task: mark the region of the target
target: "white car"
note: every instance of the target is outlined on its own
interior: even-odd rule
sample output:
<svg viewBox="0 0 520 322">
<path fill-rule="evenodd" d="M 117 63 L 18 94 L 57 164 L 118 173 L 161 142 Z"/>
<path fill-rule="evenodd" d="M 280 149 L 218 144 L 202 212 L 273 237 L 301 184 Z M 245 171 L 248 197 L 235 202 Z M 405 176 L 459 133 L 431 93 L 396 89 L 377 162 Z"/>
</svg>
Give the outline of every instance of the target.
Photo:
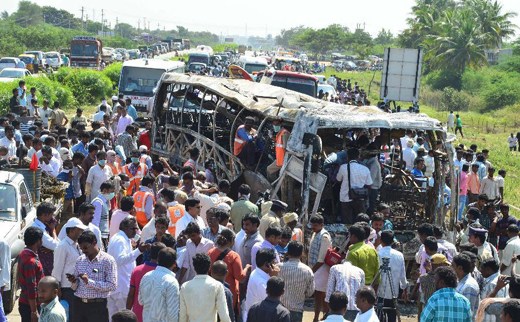
<svg viewBox="0 0 520 322">
<path fill-rule="evenodd" d="M 60 52 L 46 52 L 45 55 L 46 64 L 50 65 L 48 66 L 54 69 L 57 69 L 63 66 L 63 62 L 59 53 Z"/>
<path fill-rule="evenodd" d="M 323 75 L 314 75 L 318 80 L 319 84 L 324 84 L 328 83 L 326 81 L 326 77 Z"/>
<path fill-rule="evenodd" d="M 4 57 L 0 59 L 0 71 L 6 68 L 16 68 L 20 61 L 19 58 L 13 57 Z"/>
<path fill-rule="evenodd" d="M 326 84 L 320 84 L 322 83 L 318 84 L 318 92 L 319 94 L 320 90 L 323 90 L 323 93 L 328 93 L 329 100 L 330 98 L 331 97 L 337 97 L 337 93 L 335 89 L 332 85 Z"/>
<path fill-rule="evenodd" d="M 32 76 L 31 72 L 29 70 L 21 68 L 4 68 L 0 73 L 0 82 L 10 82 L 21 79 L 23 78 Z"/>
</svg>

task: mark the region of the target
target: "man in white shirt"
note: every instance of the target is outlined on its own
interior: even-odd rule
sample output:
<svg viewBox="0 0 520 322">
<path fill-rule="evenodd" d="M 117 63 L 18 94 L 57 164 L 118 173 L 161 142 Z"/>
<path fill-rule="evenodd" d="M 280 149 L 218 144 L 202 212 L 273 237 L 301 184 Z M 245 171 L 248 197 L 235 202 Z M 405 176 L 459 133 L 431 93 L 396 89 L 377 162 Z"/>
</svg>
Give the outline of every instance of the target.
<svg viewBox="0 0 520 322">
<path fill-rule="evenodd" d="M 85 202 L 79 206 L 77 218 L 85 225 L 87 226 L 87 230 L 92 231 L 96 237 L 98 247 L 102 250 L 104 250 L 101 235 L 100 229 L 92 223 L 94 216 L 95 206 L 87 202 Z M 73 221 L 72 217 L 61 229 L 58 238 L 61 242 L 66 236 L 66 229 Z"/>
<path fill-rule="evenodd" d="M 448 115 L 447 122 L 447 130 L 453 132 L 455 128 L 455 116 L 453 112 L 454 111 L 450 111 L 450 114 Z"/>
<path fill-rule="evenodd" d="M 353 265 L 348 261 L 344 261 L 344 263 L 335 265 L 330 268 L 329 276 L 325 300 L 330 306 L 331 297 L 336 291 L 347 295 L 347 298 L 354 299 L 358 290 L 365 285 L 365 274 L 362 269 Z M 359 309 L 356 305 L 355 301 L 352 300 L 348 302 L 345 313 L 343 314 L 347 320 L 351 321 L 355 318 L 359 311 Z"/>
<path fill-rule="evenodd" d="M 136 266 L 136 258 L 145 251 L 149 250 L 151 245 L 149 244 L 140 243 L 134 251 L 132 248 L 132 244 L 131 240 L 135 237 L 139 229 L 135 217 L 130 216 L 123 219 L 119 226 L 120 230 L 110 241 L 107 252 L 113 257 L 117 265 L 117 289 L 109 295 L 108 301 L 107 305 L 108 305 L 109 316 L 110 316 L 126 308 L 126 302 L 129 289 L 131 273 Z"/>
<path fill-rule="evenodd" d="M 180 313 L 179 322 L 217 322 L 217 313 L 221 322 L 231 322 L 229 315 L 224 289 L 224 285 L 208 275 L 211 264 L 211 259 L 207 254 L 199 253 L 194 256 L 192 260 L 194 269 L 197 274 L 192 280 L 187 282 L 182 285 L 180 295 Z"/>
<path fill-rule="evenodd" d="M 132 117 L 127 114 L 127 111 L 126 106 L 120 105 L 118 108 L 121 114 L 118 121 L 115 136 L 116 136 L 124 132 L 125 132 L 127 126 L 132 124 L 134 121 Z"/>
<path fill-rule="evenodd" d="M 99 111 L 93 115 L 93 119 L 92 119 L 94 122 L 98 122 L 103 123 L 104 116 L 106 113 L 107 108 L 105 105 L 101 105 Z"/>
<path fill-rule="evenodd" d="M 519 231 L 519 227 L 514 224 L 510 224 L 507 229 L 507 234 L 509 238 L 503 251 L 502 256 L 500 268 L 501 274 L 510 276 L 512 268 L 512 260 L 514 256 L 520 255 L 520 239 L 518 235 Z M 516 265 L 514 274 L 520 274 L 520 265 Z"/>
<path fill-rule="evenodd" d="M 9 245 L 2 239 L 0 239 L 0 319 L 6 321 L 5 313 L 3 306 L 3 302 L 1 298 L 4 291 L 10 290 L 11 272 L 11 249 Z"/>
<path fill-rule="evenodd" d="M 77 241 L 82 232 L 88 228 L 77 218 L 75 217 L 68 220 L 68 227 L 61 229 L 66 232 L 66 236 L 59 243 L 54 252 L 54 266 L 52 272 L 52 276 L 54 276 L 60 284 L 61 290 L 61 299 L 66 301 L 69 305 L 69 316 L 73 316 L 74 302 L 75 297 L 72 285 L 66 276 L 74 274 L 74 270 L 77 259 L 82 255 L 79 247 Z"/>
<path fill-rule="evenodd" d="M 488 170 L 488 176 L 481 180 L 480 183 L 480 194 L 485 194 L 487 195 L 490 202 L 492 202 L 499 198 L 500 198 L 499 184 L 496 178 L 493 177 L 495 170 L 492 166 Z"/>
<path fill-rule="evenodd" d="M 360 199 L 351 199 L 350 193 L 350 189 L 361 188 L 369 188 L 373 183 L 370 171 L 368 168 L 359 162 L 360 153 L 358 148 L 351 148 L 347 151 L 348 163 L 341 165 L 337 174 L 336 179 L 341 182 L 340 194 L 341 214 L 343 223 L 349 224 L 353 224 L 355 216 L 360 213 L 366 213 L 366 200 Z"/>
<path fill-rule="evenodd" d="M 157 322 L 161 321 L 178 322 L 179 318 L 180 299 L 179 294 L 179 285 L 176 279 L 173 271 L 176 267 L 176 252 L 170 248 L 163 248 L 158 255 L 158 265 L 155 270 L 149 272 L 142 278 L 139 289 L 138 298 L 139 303 L 143 306 L 143 322 Z"/>
<path fill-rule="evenodd" d="M 402 158 L 406 165 L 406 170 L 410 171 L 413 169 L 415 162 L 416 157 L 417 159 L 417 154 L 413 149 L 413 147 L 414 143 L 412 139 L 409 139 L 406 144 L 406 148 L 403 149 L 402 154 Z"/>
<path fill-rule="evenodd" d="M 323 322 L 351 322 L 343 318 L 347 309 L 347 304 L 349 301 L 345 293 L 335 291 L 330 295 L 329 306 L 329 311 L 327 317 Z"/>
<path fill-rule="evenodd" d="M 50 257 L 57 247 L 60 241 L 57 236 L 55 229 L 58 223 L 54 216 L 56 209 L 54 205 L 48 202 L 43 202 L 37 207 L 36 214 L 36 220 L 32 224 L 32 226 L 37 227 L 43 231 L 42 244 L 42 248 L 38 251 L 45 275 L 51 275 L 53 263 L 52 257 Z M 42 258 L 46 256 L 46 259 Z"/>
<path fill-rule="evenodd" d="M 518 142 L 518 138 L 512 133 L 511 132 L 510 136 L 507 141 L 508 141 L 508 143 L 510 151 L 515 151 L 517 150 Z"/>
<path fill-rule="evenodd" d="M 196 223 L 189 223 L 184 232 L 184 233 L 189 239 L 186 244 L 186 252 L 179 277 L 179 281 L 190 281 L 196 274 L 193 264 L 192 260 L 196 254 L 201 253 L 208 253 L 208 251 L 214 247 L 214 243 L 210 240 L 203 237 L 199 225 Z"/>
<path fill-rule="evenodd" d="M 42 121 L 43 125 L 44 128 L 48 128 L 48 120 L 52 111 L 53 110 L 49 109 L 49 101 L 46 99 L 44 99 L 43 102 L 43 106 L 39 108 L 38 109 L 38 113 Z"/>
<path fill-rule="evenodd" d="M 374 305 L 376 301 L 376 293 L 371 287 L 367 286 L 363 286 L 357 293 L 355 298 L 356 304 L 360 311 L 353 322 L 380 322 L 374 309 Z"/>
<path fill-rule="evenodd" d="M 267 296 L 266 290 L 267 286 L 267 282 L 271 276 L 276 276 L 280 270 L 278 266 L 275 265 L 276 257 L 275 251 L 272 249 L 260 249 L 256 255 L 257 268 L 252 271 L 247 286 L 246 299 L 243 308 L 243 321 L 247 321 L 247 315 L 249 310 L 253 304 L 258 303 L 265 299 Z"/>
<path fill-rule="evenodd" d="M 216 187 L 213 187 L 209 189 L 199 190 L 195 191 L 193 195 L 194 198 L 200 201 L 201 210 L 200 215 L 206 224 L 207 224 L 206 212 L 211 208 L 216 206 L 220 200 L 218 190 Z"/>
<path fill-rule="evenodd" d="M 52 148 L 49 146 L 44 146 L 41 151 L 42 152 L 42 156 L 40 158 L 40 166 L 42 170 L 43 171 L 50 175 L 50 176 L 57 177 L 61 170 L 60 162 L 53 156 L 52 152 Z"/>
<path fill-rule="evenodd" d="M 86 181 L 85 195 L 87 196 L 87 200 L 91 200 L 100 194 L 100 187 L 102 183 L 108 180 L 113 176 L 112 171 L 110 167 L 106 165 L 106 152 L 102 151 L 99 151 L 96 156 L 97 156 L 97 164 L 89 169 Z"/>
<path fill-rule="evenodd" d="M 0 146 L 5 147 L 6 147 L 8 151 L 7 156 L 10 157 L 16 157 L 16 155 L 17 145 L 14 137 L 14 133 L 15 131 L 13 126 L 8 124 L 5 128 L 5 136 L 1 139 L 0 140 Z"/>
<path fill-rule="evenodd" d="M 385 267 L 386 265 L 391 272 L 392 280 L 385 272 L 381 271 L 381 280 L 379 284 L 378 293 L 379 301 L 383 301 L 383 306 L 387 308 L 395 308 L 394 301 L 399 295 L 399 289 L 403 290 L 403 299 L 407 299 L 407 283 L 405 263 L 403 254 L 391 247 L 394 241 L 394 233 L 390 230 L 386 230 L 381 233 L 381 243 L 382 247 L 379 251 L 378 254 L 380 266 Z M 384 311 L 388 322 L 396 322 L 396 313 L 393 309 Z"/>
<path fill-rule="evenodd" d="M 197 224 L 201 230 L 207 227 L 200 215 L 201 211 L 200 201 L 196 199 L 189 199 L 184 202 L 185 209 L 185 213 L 183 217 L 177 221 L 175 231 L 175 238 L 177 238 L 182 231 L 185 230 L 189 223 L 193 222 Z"/>
</svg>

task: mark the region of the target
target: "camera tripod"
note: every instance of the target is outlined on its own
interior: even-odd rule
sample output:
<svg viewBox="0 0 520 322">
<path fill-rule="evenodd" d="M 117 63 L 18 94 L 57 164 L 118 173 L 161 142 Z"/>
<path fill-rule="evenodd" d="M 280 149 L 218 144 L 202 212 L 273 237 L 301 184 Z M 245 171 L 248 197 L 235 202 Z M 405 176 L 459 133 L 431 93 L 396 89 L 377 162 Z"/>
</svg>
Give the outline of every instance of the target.
<svg viewBox="0 0 520 322">
<path fill-rule="evenodd" d="M 375 276 L 372 285 L 381 277 L 381 282 L 377 290 L 382 290 L 382 296 L 378 296 L 376 306 L 376 310 L 378 317 L 381 322 L 386 322 L 387 320 L 385 315 L 385 311 L 395 310 L 397 319 L 398 322 L 401 322 L 401 316 L 397 304 L 397 295 L 394 289 L 392 274 L 390 266 L 390 258 L 385 257 L 381 259 L 383 260 L 379 270 Z M 384 292 L 387 282 L 390 286 L 391 294 L 394 307 L 384 307 Z"/>
</svg>

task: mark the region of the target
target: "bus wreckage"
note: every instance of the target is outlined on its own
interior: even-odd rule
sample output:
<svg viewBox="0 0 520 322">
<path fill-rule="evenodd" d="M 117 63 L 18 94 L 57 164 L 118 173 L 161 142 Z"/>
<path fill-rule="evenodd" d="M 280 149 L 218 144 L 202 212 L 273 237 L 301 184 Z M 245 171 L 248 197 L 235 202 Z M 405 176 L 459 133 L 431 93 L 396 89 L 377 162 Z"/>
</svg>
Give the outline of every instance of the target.
<svg viewBox="0 0 520 322">
<path fill-rule="evenodd" d="M 342 151 L 363 134 L 382 148 L 375 152 L 392 156 L 383 165 L 383 185 L 380 191 L 380 201 L 389 204 L 392 210 L 391 219 L 395 230 L 402 232 L 402 243 L 415 238 L 415 229 L 420 223 L 428 222 L 444 226 L 447 213 L 454 213 L 456 200 L 451 200 L 449 206 L 445 200 L 446 179 L 455 177 L 450 173 L 453 156 L 452 147 L 440 122 L 423 114 L 399 113 L 386 113 L 376 107 L 367 106 L 357 107 L 331 103 L 279 87 L 237 79 L 228 79 L 172 73 L 165 73 L 159 82 L 153 109 L 152 152 L 154 156 L 168 157 L 174 164 L 182 165 L 189 157 L 188 151 L 196 146 L 200 152 L 199 161 L 214 160 L 217 180 L 228 179 L 235 188 L 242 183 L 250 184 L 253 192 L 251 198 L 255 201 L 259 193 L 270 189 L 272 198 L 286 201 L 291 209 L 299 213 L 300 222 L 306 226 L 309 215 L 321 212 L 333 233 L 336 226 L 339 235 L 345 232 L 345 226 L 334 224 L 339 210 L 339 185 L 324 167 L 324 161 L 328 155 Z M 434 150 L 434 162 L 433 179 L 428 183 L 416 180 L 399 166 L 402 155 L 401 139 L 407 130 L 422 132 L 427 144 Z M 245 165 L 234 153 L 233 147 L 236 130 L 245 122 L 246 117 L 255 119 L 257 152 L 255 166 Z M 275 158 L 273 142 L 274 120 L 281 120 L 290 133 L 283 164 L 277 179 L 273 182 L 267 181 L 266 168 Z"/>
</svg>

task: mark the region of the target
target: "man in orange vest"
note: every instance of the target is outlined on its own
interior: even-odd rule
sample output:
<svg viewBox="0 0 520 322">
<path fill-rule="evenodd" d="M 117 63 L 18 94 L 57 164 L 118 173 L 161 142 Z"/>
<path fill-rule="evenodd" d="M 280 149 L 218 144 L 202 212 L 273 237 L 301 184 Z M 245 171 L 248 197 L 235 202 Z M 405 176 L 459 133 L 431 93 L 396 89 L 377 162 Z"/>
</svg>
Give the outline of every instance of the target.
<svg viewBox="0 0 520 322">
<path fill-rule="evenodd" d="M 249 166 L 254 166 L 256 162 L 256 149 L 255 140 L 257 135 L 257 131 L 253 127 L 255 120 L 253 117 L 246 117 L 243 125 L 239 126 L 236 132 L 234 140 L 234 145 L 233 154 L 239 158 L 244 165 Z"/>
<path fill-rule="evenodd" d="M 137 191 L 138 191 L 141 184 L 143 177 L 147 175 L 148 171 L 146 164 L 140 162 L 140 152 L 137 150 L 133 150 L 131 153 L 131 163 L 124 166 L 122 172 L 128 176 L 130 180 L 130 184 L 127 189 L 127 195 L 131 195 Z"/>
<path fill-rule="evenodd" d="M 170 187 L 164 189 L 160 192 L 160 196 L 164 201 L 167 205 L 167 212 L 169 219 L 169 224 L 168 231 L 172 236 L 176 236 L 176 224 L 178 220 L 182 218 L 185 214 L 185 206 L 175 201 L 175 191 Z"/>
<path fill-rule="evenodd" d="M 281 119 L 277 119 L 273 121 L 273 129 L 276 134 L 275 139 L 275 156 L 276 158 L 274 162 L 268 166 L 266 170 L 267 174 L 267 179 L 272 182 L 276 179 L 276 175 L 281 168 L 283 164 L 286 150 L 287 142 L 291 133 L 284 127 Z"/>
<path fill-rule="evenodd" d="M 154 180 L 151 176 L 145 176 L 141 182 L 141 186 L 138 192 L 134 193 L 134 205 L 136 218 L 139 225 L 141 229 L 147 224 L 152 217 L 153 213 L 153 208 L 155 204 L 155 200 L 153 192 L 152 187 Z"/>
</svg>

